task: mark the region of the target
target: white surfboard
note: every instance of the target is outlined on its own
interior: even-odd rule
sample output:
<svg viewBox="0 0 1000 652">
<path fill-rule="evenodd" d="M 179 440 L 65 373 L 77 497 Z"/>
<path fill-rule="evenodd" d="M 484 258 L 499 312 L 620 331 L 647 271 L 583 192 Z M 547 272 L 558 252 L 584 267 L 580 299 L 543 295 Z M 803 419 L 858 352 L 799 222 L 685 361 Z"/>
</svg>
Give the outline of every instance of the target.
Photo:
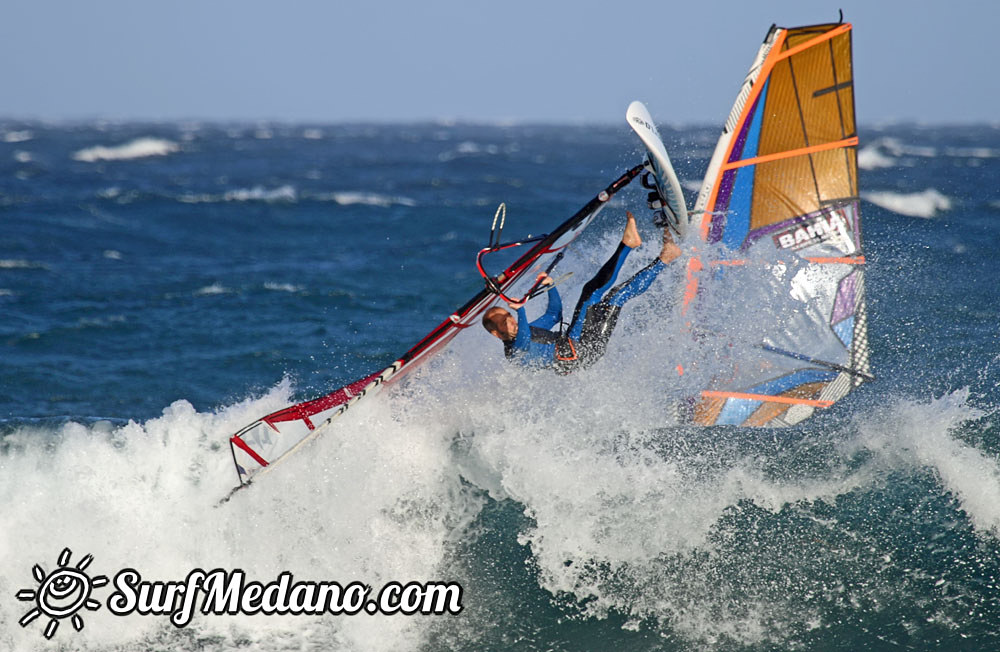
<svg viewBox="0 0 1000 652">
<path fill-rule="evenodd" d="M 652 170 L 657 190 L 664 201 L 663 210 L 671 227 L 682 237 L 686 234 L 689 220 L 684 198 L 679 181 L 673 168 L 665 147 L 647 108 L 640 101 L 634 101 L 629 105 L 626 115 L 627 121 L 643 143 L 648 153 L 648 163 Z"/>
</svg>

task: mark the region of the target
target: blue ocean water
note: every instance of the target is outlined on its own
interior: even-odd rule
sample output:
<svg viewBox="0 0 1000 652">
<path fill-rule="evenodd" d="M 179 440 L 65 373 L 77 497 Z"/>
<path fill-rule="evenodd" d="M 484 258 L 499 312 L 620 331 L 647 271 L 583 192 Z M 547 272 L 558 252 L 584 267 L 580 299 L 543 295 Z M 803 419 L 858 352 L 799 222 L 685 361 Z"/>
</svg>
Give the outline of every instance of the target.
<svg viewBox="0 0 1000 652">
<path fill-rule="evenodd" d="M 319 395 L 389 364 L 482 287 L 473 262 L 500 201 L 508 205 L 507 234 L 538 234 L 559 223 L 642 156 L 627 126 L 4 123 L 0 129 L 0 642 L 6 650 L 45 646 L 39 622 L 17 626 L 27 607 L 15 594 L 36 584 L 31 566 L 53 567 L 63 547 L 94 556 L 91 570 L 110 576 L 128 566 L 161 581 L 181 581 L 192 568 L 240 568 L 265 581 L 288 569 L 306 580 L 459 581 L 464 589 L 462 615 L 414 617 L 199 616 L 182 631 L 162 617 L 87 612 L 82 632 L 64 622 L 51 643 L 94 649 L 558 650 L 996 649 L 1000 632 L 1000 439 L 996 243 L 1000 242 L 1000 128 L 896 125 L 863 129 L 860 159 L 873 373 L 879 378 L 801 427 L 780 431 L 665 429 L 661 396 L 671 379 L 664 364 L 689 346 L 643 326 L 668 317 L 681 271 L 668 276 L 624 318 L 620 345 L 594 373 L 556 380 L 510 369 L 485 331 L 463 333 L 445 355 L 397 389 L 360 405 L 308 451 L 221 507 L 215 505 L 236 481 L 226 439 L 240 426 L 293 401 Z M 641 189 L 616 199 L 574 248 L 568 298 L 618 237 L 624 209 L 648 216 Z M 660 128 L 691 202 L 719 132 L 717 127 Z M 657 231 L 643 218 L 644 246 L 629 265 L 655 254 Z M 732 323 L 755 319 L 750 305 Z"/>
</svg>

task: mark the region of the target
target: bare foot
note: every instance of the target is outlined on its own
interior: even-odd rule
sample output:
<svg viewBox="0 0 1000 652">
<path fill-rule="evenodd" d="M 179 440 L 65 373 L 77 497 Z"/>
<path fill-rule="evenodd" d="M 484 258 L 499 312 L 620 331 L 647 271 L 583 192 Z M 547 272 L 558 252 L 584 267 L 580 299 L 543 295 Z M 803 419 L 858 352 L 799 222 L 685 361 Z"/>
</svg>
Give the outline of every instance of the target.
<svg viewBox="0 0 1000 652">
<path fill-rule="evenodd" d="M 659 258 L 664 264 L 668 264 L 679 257 L 681 254 L 681 250 L 674 242 L 669 227 L 665 227 L 663 231 L 663 245 L 660 253 Z"/>
<path fill-rule="evenodd" d="M 635 217 L 628 210 L 626 214 L 627 222 L 622 239 L 622 243 L 627 247 L 634 249 L 640 246 L 642 242 L 641 238 L 638 232 Z"/>
</svg>

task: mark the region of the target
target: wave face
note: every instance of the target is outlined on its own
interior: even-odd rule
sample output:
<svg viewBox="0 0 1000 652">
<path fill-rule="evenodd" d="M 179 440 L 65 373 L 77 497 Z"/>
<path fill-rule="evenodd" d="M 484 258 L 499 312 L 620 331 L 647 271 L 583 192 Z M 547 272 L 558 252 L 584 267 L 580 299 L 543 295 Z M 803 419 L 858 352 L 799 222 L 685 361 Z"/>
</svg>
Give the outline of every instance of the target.
<svg viewBox="0 0 1000 652">
<path fill-rule="evenodd" d="M 994 578 L 1000 576 L 1000 434 L 995 265 L 1000 134 L 994 129 L 890 127 L 861 133 L 861 142 L 892 164 L 861 165 L 872 366 L 877 379 L 818 417 L 785 432 L 679 427 L 666 397 L 694 389 L 697 367 L 678 379 L 677 363 L 720 355 L 688 336 L 675 299 L 685 270 L 670 270 L 624 310 L 606 356 L 588 372 L 562 378 L 507 366 L 498 343 L 478 328 L 465 331 L 442 356 L 393 389 L 360 404 L 306 449 L 219 506 L 237 480 L 226 438 L 254 418 L 384 368 L 482 287 L 473 263 L 499 202 L 507 202 L 509 236 L 544 233 L 642 156 L 620 128 L 434 125 L 126 124 L 61 126 L 0 123 L 0 180 L 4 238 L 0 238 L 0 502 L 0 648 L 431 651 L 462 649 L 762 650 L 801 649 L 994 648 L 1000 611 Z M 250 579 L 268 583 L 287 570 L 298 580 L 353 582 L 455 581 L 464 588 L 460 616 L 223 616 L 198 614 L 184 630 L 157 615 L 114 616 L 105 605 L 113 585 L 93 589 L 100 608 L 81 611 L 82 631 L 64 618 L 50 643 L 43 637 L 47 617 L 18 625 L 32 605 L 15 595 L 40 586 L 32 568 L 53 571 L 65 547 L 95 577 L 134 567 L 147 580 L 182 581 L 192 569 L 243 569 Z M 647 216 L 645 193 L 631 190 L 618 196 L 557 269 L 566 305 L 617 244 L 624 210 Z M 711 127 L 667 144 L 682 179 L 700 179 L 718 131 Z M 74 153 L 147 139 L 184 145 L 166 155 L 75 160 Z M 657 231 L 642 217 L 643 246 L 627 259 L 625 276 L 656 255 Z M 737 313 L 719 316 L 719 327 L 734 334 L 761 314 L 751 301 Z"/>
</svg>

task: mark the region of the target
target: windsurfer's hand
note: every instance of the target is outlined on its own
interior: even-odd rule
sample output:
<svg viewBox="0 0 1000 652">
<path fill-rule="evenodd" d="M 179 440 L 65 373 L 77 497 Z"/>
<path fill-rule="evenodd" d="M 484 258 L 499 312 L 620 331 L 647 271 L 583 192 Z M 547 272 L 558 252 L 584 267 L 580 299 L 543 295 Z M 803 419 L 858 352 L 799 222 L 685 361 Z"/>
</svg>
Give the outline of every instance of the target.
<svg viewBox="0 0 1000 652">
<path fill-rule="evenodd" d="M 536 284 L 539 283 L 542 285 L 552 285 L 555 283 L 547 273 L 543 272 L 537 276 L 536 280 Z"/>
<path fill-rule="evenodd" d="M 526 302 L 522 301 L 509 301 L 507 302 L 510 307 L 515 310 L 519 309 L 524 306 Z"/>
</svg>

